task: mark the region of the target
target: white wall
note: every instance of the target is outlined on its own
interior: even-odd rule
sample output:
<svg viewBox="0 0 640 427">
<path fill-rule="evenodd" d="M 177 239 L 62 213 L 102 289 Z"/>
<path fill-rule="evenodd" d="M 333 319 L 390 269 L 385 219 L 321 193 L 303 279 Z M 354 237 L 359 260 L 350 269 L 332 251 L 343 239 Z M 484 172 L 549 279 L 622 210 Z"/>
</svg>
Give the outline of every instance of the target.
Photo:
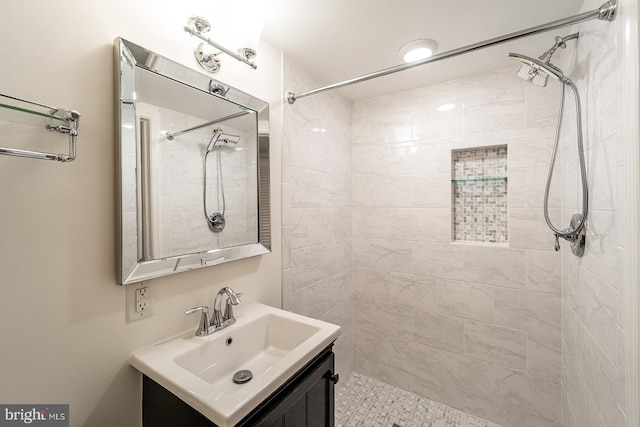
<svg viewBox="0 0 640 427">
<path fill-rule="evenodd" d="M 71 426 L 138 426 L 140 414 L 140 377 L 126 362 L 132 351 L 196 326 L 197 320 L 182 313 L 194 305 L 211 304 L 216 291 L 225 284 L 244 293 L 244 302 L 259 301 L 278 307 L 281 302 L 280 192 L 281 84 L 280 52 L 264 43 L 258 52 L 258 71 L 225 57 L 222 71 L 214 77 L 271 103 L 272 254 L 149 281 L 155 314 L 148 319 L 125 323 L 125 288 L 116 285 L 116 190 L 113 41 L 118 35 L 196 69 L 192 51 L 197 42 L 181 29 L 189 16 L 195 14 L 215 19 L 216 3 L 201 1 L 70 1 L 47 2 L 29 0 L 5 3 L 0 18 L 1 93 L 77 110 L 82 114 L 77 160 L 67 164 L 0 156 L 0 273 L 0 335 L 2 339 L 0 355 L 0 403 L 70 403 Z M 43 150 L 56 140 L 53 135 L 39 145 Z M 12 146 L 1 135 L 0 146 Z"/>
</svg>

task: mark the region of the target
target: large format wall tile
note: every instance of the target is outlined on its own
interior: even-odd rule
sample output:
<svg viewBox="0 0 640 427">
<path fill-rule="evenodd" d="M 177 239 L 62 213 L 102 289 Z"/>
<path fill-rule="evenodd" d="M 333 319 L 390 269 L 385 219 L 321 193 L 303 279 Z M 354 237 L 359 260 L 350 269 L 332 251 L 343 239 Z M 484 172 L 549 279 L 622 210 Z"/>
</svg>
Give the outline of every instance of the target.
<svg viewBox="0 0 640 427">
<path fill-rule="evenodd" d="M 355 297 L 353 304 L 354 313 L 353 318 L 354 325 L 359 327 L 378 332 L 393 335 L 397 337 L 409 339 L 413 337 L 412 318 L 412 312 L 400 306 L 359 297 Z"/>
<path fill-rule="evenodd" d="M 576 84 L 583 100 L 583 116 L 589 198 L 589 208 L 585 254 L 580 260 L 564 253 L 562 263 L 563 317 L 562 355 L 563 387 L 562 414 L 567 426 L 624 427 L 628 425 L 626 418 L 626 394 L 625 303 L 625 232 L 626 226 L 624 192 L 627 187 L 624 155 L 626 151 L 624 127 L 620 120 L 624 116 L 623 105 L 627 94 L 623 92 L 626 71 L 622 67 L 624 27 L 621 21 L 614 21 L 611 25 L 601 26 L 594 22 L 583 23 L 571 30 L 580 32 L 580 42 L 571 48 L 576 52 L 560 63 L 563 69 L 573 69 L 571 78 Z M 564 129 L 561 142 L 562 192 L 562 216 L 565 220 L 582 208 L 581 184 L 575 147 L 575 129 Z M 598 6 L 596 0 L 587 0 L 583 5 L 583 12 Z"/>
<path fill-rule="evenodd" d="M 413 339 L 419 343 L 422 343 L 430 346 L 460 353 L 464 352 L 465 336 L 465 323 L 463 319 L 456 317 L 450 316 L 418 310 L 413 310 Z"/>
<path fill-rule="evenodd" d="M 464 268 L 467 280 L 476 282 L 509 287 L 524 288 L 526 285 L 526 267 L 525 252 L 522 250 L 515 250 L 507 248 L 475 245 L 464 245 Z"/>
<path fill-rule="evenodd" d="M 507 368 L 495 367 L 494 372 L 495 396 L 503 401 L 506 405 L 522 409 L 525 413 L 554 422 L 559 422 L 560 418 L 560 385 L 558 381 L 550 380 L 545 378 L 528 375 Z"/>
<path fill-rule="evenodd" d="M 486 361 L 524 371 L 527 369 L 527 335 L 525 332 L 493 325 L 488 325 L 475 322 L 467 322 L 464 326 L 464 352 L 468 355 Z"/>
<path fill-rule="evenodd" d="M 512 408 L 498 402 L 493 399 L 485 399 L 470 393 L 463 392 L 464 402 L 464 410 L 472 414 L 505 427 L 523 427 L 527 426 L 527 414 L 517 409 Z"/>
<path fill-rule="evenodd" d="M 557 336 L 561 336 L 561 298 L 559 295 L 515 289 L 500 288 L 496 290 L 495 315 L 495 320 L 496 324 L 515 328 L 535 333 Z"/>
<path fill-rule="evenodd" d="M 413 246 L 411 242 L 396 240 L 361 238 L 353 238 L 354 251 L 353 266 L 372 268 L 390 271 L 409 272 L 411 268 L 411 254 L 413 250 Z"/>
<path fill-rule="evenodd" d="M 282 165 L 283 279 L 282 294 L 283 308 L 340 325 L 343 331 L 335 344 L 336 366 L 341 375 L 348 377 L 353 367 L 354 357 L 352 307 L 352 213 L 351 134 L 352 130 L 351 105 L 336 93 L 326 93 L 283 108 L 283 127 L 284 131 Z M 284 85 L 295 91 L 322 85 L 311 74 L 285 57 L 283 63 Z M 360 122 L 357 130 L 360 139 L 367 139 L 369 128 Z"/>
<path fill-rule="evenodd" d="M 295 291 L 350 267 L 350 263 L 351 251 L 350 242 L 346 240 L 334 241 L 319 245 L 310 246 L 300 249 L 296 249 L 291 252 L 292 288 Z"/>
<path fill-rule="evenodd" d="M 495 130 L 525 128 L 525 94 L 524 89 L 520 87 L 515 88 L 502 90 L 497 89 L 485 94 L 476 96 L 472 96 L 465 100 L 464 107 L 464 133 L 470 133 L 484 132 Z"/>
<path fill-rule="evenodd" d="M 527 368 L 528 372 L 534 374 L 554 379 L 560 378 L 561 370 L 561 342 L 560 338 L 529 333 L 527 336 Z"/>
<path fill-rule="evenodd" d="M 430 243 L 417 242 L 412 244 L 410 267 L 412 273 L 421 275 L 445 278 L 456 279 L 464 277 L 464 248 L 460 246 L 448 244 Z"/>
<path fill-rule="evenodd" d="M 437 220 L 437 216 L 438 212 L 434 209 L 396 208 L 365 208 L 353 208 L 353 233 L 354 237 L 368 237 L 386 239 L 412 240 L 432 242 L 436 242 L 436 228 L 432 226 Z"/>
<path fill-rule="evenodd" d="M 549 251 L 537 251 L 525 250 L 526 274 L 526 286 L 528 289 L 561 294 L 561 261 L 560 254 Z"/>
</svg>

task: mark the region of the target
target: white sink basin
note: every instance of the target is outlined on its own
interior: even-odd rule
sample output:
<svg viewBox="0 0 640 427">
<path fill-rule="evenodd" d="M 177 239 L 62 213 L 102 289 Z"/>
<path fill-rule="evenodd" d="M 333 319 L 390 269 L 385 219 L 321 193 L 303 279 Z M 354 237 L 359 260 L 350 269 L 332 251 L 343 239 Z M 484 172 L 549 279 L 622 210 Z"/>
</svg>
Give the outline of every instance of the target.
<svg viewBox="0 0 640 427">
<path fill-rule="evenodd" d="M 221 427 L 231 427 L 237 423 L 296 372 L 340 335 L 339 326 L 256 303 L 236 309 L 236 324 L 205 337 L 196 337 L 193 331 L 135 353 L 131 356 L 130 364 L 177 396 Z M 242 384 L 233 383 L 233 375 L 240 370 L 250 370 L 254 376 L 249 382 Z"/>
</svg>

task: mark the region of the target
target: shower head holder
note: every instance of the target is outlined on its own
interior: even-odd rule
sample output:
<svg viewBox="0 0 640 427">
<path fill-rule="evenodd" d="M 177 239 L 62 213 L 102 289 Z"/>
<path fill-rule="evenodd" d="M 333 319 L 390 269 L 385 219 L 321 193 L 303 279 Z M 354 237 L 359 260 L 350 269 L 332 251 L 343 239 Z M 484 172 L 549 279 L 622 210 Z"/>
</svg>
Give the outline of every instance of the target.
<svg viewBox="0 0 640 427">
<path fill-rule="evenodd" d="M 566 48 L 566 42 L 570 40 L 578 39 L 579 33 L 577 32 L 564 37 L 556 36 L 555 39 L 555 43 L 548 51 L 541 55 L 538 59 L 545 64 L 549 64 L 551 58 L 555 52 L 558 48 L 562 48 L 562 49 Z"/>
</svg>

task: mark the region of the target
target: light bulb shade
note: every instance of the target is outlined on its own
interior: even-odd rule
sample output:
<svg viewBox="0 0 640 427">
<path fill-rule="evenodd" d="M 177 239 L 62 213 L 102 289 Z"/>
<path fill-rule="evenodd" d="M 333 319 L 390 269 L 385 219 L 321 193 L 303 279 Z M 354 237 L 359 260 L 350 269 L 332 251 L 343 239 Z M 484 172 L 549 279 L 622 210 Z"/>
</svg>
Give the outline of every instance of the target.
<svg viewBox="0 0 640 427">
<path fill-rule="evenodd" d="M 401 47 L 398 52 L 405 62 L 412 62 L 430 57 L 437 51 L 438 43 L 431 39 L 419 39 L 409 42 Z"/>
</svg>

